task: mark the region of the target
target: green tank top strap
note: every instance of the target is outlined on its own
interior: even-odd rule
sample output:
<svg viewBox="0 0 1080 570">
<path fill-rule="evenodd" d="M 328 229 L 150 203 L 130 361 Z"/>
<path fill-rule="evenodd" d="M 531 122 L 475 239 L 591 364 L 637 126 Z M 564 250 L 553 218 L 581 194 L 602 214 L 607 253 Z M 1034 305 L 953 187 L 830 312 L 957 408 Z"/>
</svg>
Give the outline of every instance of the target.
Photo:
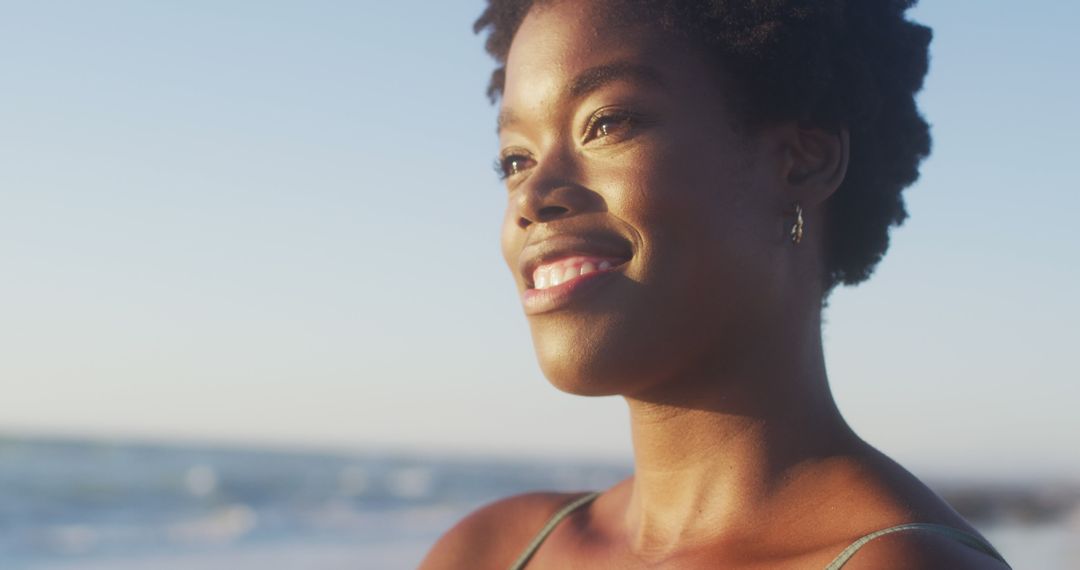
<svg viewBox="0 0 1080 570">
<path fill-rule="evenodd" d="M 863 546 L 880 537 L 899 532 L 918 531 L 935 533 L 948 537 L 976 550 L 984 553 L 1003 563 L 1007 567 L 1011 568 L 1001 554 L 988 543 L 976 536 L 952 527 L 929 523 L 908 523 L 873 532 L 858 539 L 845 549 L 824 570 L 840 570 Z M 510 566 L 510 570 L 523 570 L 528 562 L 546 539 L 561 522 L 575 511 L 589 504 L 599 496 L 600 492 L 592 492 L 581 496 L 568 503 L 552 516 L 532 540 L 520 557 Z"/>
<path fill-rule="evenodd" d="M 553 515 L 539 532 L 533 539 L 525 550 L 509 569 L 512 570 L 522 570 L 544 541 L 558 525 L 561 521 L 578 509 L 590 503 L 597 498 L 600 494 L 599 492 L 590 492 L 570 502 Z"/>
<path fill-rule="evenodd" d="M 875 539 L 893 533 L 911 531 L 919 531 L 935 533 L 946 536 L 963 544 L 988 555 L 1009 566 L 1001 554 L 985 541 L 969 533 L 947 526 L 929 523 L 910 523 L 896 526 L 877 531 L 862 537 L 857 540 L 848 547 L 826 567 L 826 570 L 839 570 L 864 546 Z"/>
</svg>

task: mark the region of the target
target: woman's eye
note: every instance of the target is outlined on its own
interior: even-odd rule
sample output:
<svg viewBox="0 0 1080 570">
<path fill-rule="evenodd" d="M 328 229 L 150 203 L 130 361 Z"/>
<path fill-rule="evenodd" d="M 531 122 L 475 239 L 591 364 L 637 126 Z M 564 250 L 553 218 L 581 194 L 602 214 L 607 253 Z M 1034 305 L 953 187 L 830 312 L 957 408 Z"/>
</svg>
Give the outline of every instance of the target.
<svg viewBox="0 0 1080 570">
<path fill-rule="evenodd" d="M 523 172 L 531 167 L 533 161 L 529 156 L 521 154 L 509 154 L 502 157 L 496 162 L 495 169 L 500 178 L 505 179 L 512 177 Z"/>
<path fill-rule="evenodd" d="M 630 113 L 621 111 L 608 111 L 610 112 L 595 115 L 588 124 L 585 132 L 584 143 L 595 139 L 601 139 L 624 133 L 632 127 L 633 117 Z"/>
</svg>

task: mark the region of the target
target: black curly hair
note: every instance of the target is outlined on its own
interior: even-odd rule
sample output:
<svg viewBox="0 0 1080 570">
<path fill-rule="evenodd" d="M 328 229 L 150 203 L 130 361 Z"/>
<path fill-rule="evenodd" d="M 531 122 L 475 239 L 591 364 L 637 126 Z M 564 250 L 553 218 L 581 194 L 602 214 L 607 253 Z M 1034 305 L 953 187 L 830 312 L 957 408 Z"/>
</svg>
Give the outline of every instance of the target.
<svg viewBox="0 0 1080 570">
<path fill-rule="evenodd" d="M 711 54 L 737 87 L 730 95 L 747 127 L 782 120 L 797 120 L 825 128 L 847 128 L 850 134 L 850 161 L 845 181 L 827 203 L 827 226 L 825 234 L 825 292 L 831 291 L 837 284 L 856 284 L 867 279 L 889 246 L 889 226 L 902 224 L 907 215 L 901 191 L 917 180 L 919 163 L 929 154 L 931 143 L 929 127 L 916 106 L 915 95 L 922 87 L 928 66 L 931 29 L 908 20 L 904 14 L 918 0 L 620 0 L 619 13 L 638 22 L 643 17 L 666 32 L 689 40 Z M 506 60 L 512 39 L 531 6 L 552 0 L 488 0 L 488 6 L 474 24 L 476 34 L 488 30 L 486 49 L 500 65 L 493 73 L 487 93 L 493 102 L 502 94 Z"/>
</svg>

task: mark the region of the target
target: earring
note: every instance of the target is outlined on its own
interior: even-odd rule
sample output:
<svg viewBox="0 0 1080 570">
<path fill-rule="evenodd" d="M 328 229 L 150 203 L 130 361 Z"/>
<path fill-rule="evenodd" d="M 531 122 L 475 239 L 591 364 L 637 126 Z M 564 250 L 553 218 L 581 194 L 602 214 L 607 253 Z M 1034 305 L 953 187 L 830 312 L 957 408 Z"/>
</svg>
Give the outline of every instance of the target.
<svg viewBox="0 0 1080 570">
<path fill-rule="evenodd" d="M 803 238 L 804 232 L 803 210 L 800 204 L 797 201 L 794 205 L 794 209 L 795 221 L 790 232 L 791 242 L 796 245 L 800 244 Z"/>
</svg>

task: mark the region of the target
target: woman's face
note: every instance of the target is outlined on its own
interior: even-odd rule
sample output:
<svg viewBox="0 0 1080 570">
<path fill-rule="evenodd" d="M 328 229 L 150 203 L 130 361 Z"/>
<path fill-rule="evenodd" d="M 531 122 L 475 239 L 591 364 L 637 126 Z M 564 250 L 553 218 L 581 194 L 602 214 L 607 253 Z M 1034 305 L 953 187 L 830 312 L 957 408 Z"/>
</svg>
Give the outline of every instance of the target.
<svg viewBox="0 0 1080 570">
<path fill-rule="evenodd" d="M 777 182 L 779 156 L 766 134 L 740 134 L 725 102 L 724 79 L 704 58 L 686 44 L 641 25 L 615 25 L 604 2 L 559 1 L 533 8 L 523 22 L 509 52 L 500 118 L 500 157 L 509 197 L 502 233 L 502 251 L 519 288 L 542 369 L 555 386 L 571 393 L 640 395 L 676 378 L 687 380 L 737 360 L 748 339 L 761 338 L 758 329 L 780 318 L 784 272 L 784 208 L 791 205 Z"/>
</svg>

